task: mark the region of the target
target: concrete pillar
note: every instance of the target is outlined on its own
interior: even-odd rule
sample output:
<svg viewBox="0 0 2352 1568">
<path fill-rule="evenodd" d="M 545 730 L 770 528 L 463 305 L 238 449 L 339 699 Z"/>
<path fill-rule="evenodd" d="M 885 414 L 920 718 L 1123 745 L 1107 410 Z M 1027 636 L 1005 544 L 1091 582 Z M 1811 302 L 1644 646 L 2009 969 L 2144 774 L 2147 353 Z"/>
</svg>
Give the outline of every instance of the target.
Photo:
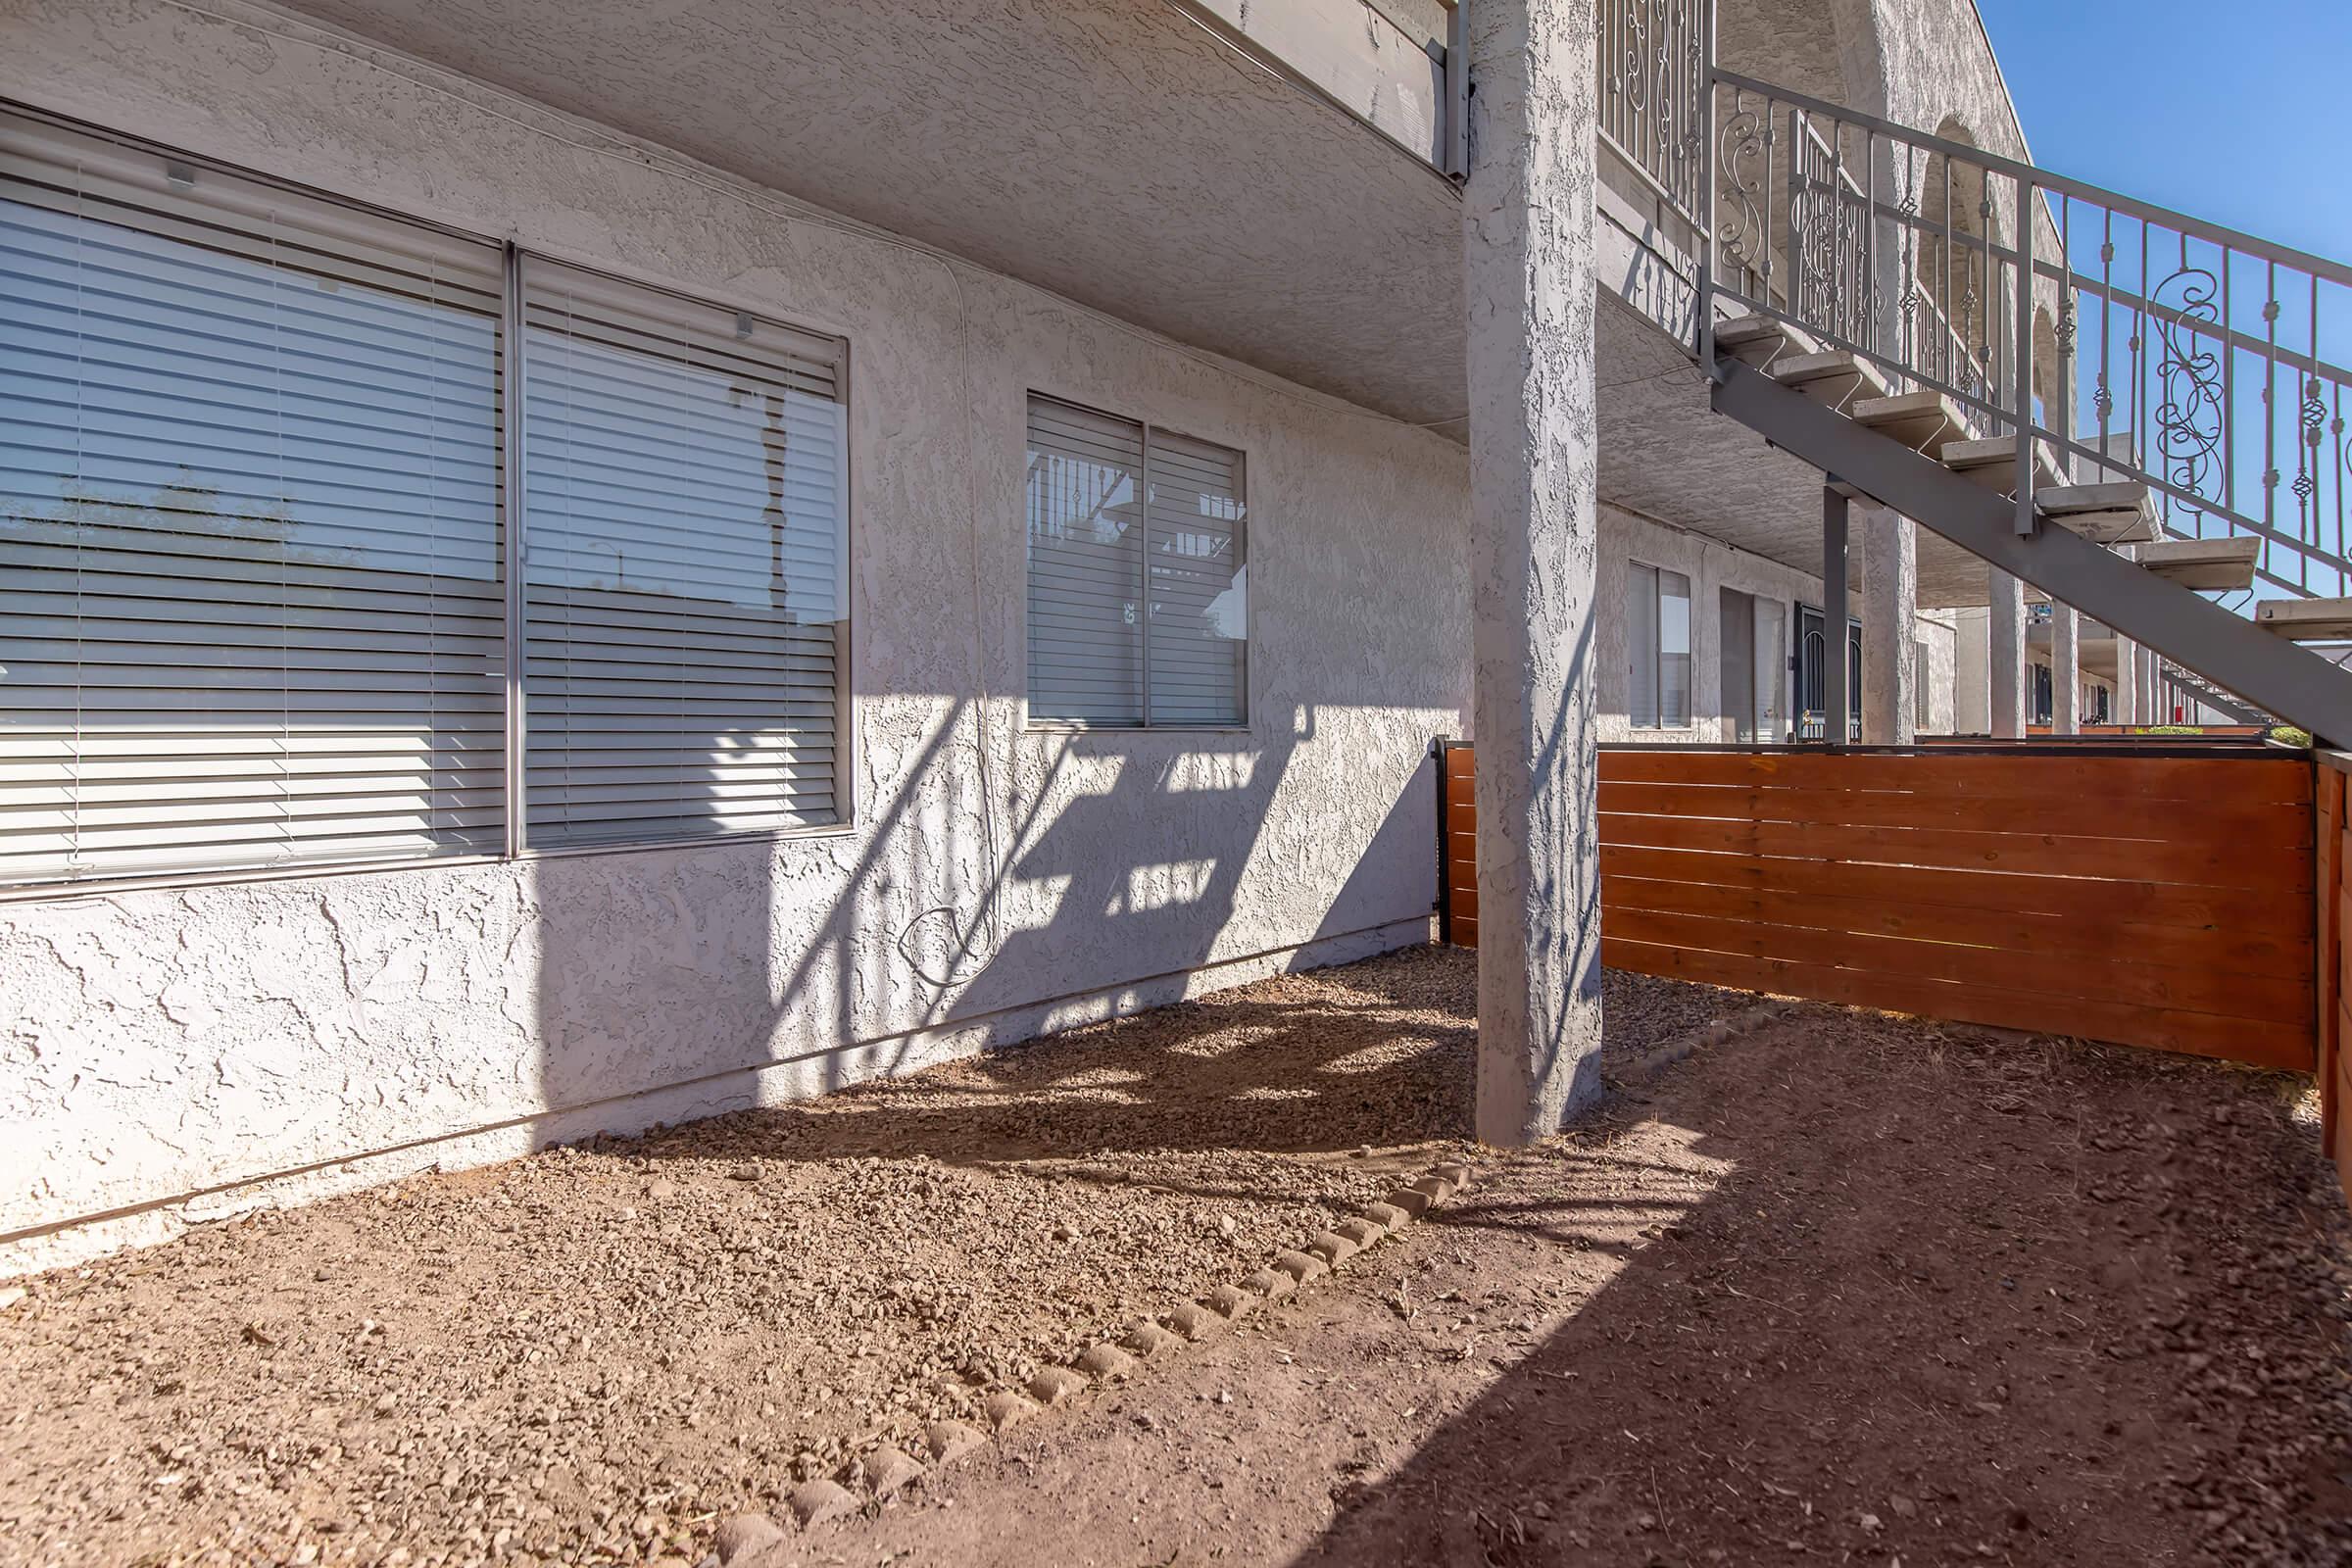
<svg viewBox="0 0 2352 1568">
<path fill-rule="evenodd" d="M 2073 607 L 2053 600 L 2051 622 L 2052 730 L 2055 735 L 2074 735 L 2080 732 L 2081 672 L 2080 660 L 2080 615 Z"/>
<path fill-rule="evenodd" d="M 1512 1147 L 1548 1135 L 1600 1088 L 1601 991 L 1594 678 L 1597 437 L 1594 372 L 1596 42 L 1592 0 L 1483 0 L 1467 13 L 1472 82 L 1471 158 L 1463 211 L 1471 489 L 1471 547 L 1480 931 L 1476 1133 L 1488 1143 Z"/>
<path fill-rule="evenodd" d="M 2137 677 L 2137 645 L 2118 632 L 2115 639 L 2116 657 L 2116 676 L 2114 688 L 2114 721 L 2121 726 L 2147 722 L 2146 711 L 2140 701 L 2140 686 Z M 2136 560 L 2136 547 L 2126 545 L 2117 547 L 2116 554 L 2127 560 Z"/>
<path fill-rule="evenodd" d="M 1954 711 L 1953 732 L 1968 735 L 1990 734 L 1990 709 L 1987 678 L 1989 610 L 1968 607 L 1956 611 L 1953 675 Z"/>
<path fill-rule="evenodd" d="M 1988 683 L 1990 733 L 1995 738 L 2021 739 L 2027 735 L 2025 680 L 2027 675 L 2024 583 L 2014 576 L 1988 565 L 1989 617 L 1988 636 Z"/>
<path fill-rule="evenodd" d="M 1850 503 L 1833 484 L 1825 484 L 1823 492 L 1823 583 L 1825 615 L 1824 687 L 1825 710 L 1822 739 L 1826 745 L 1848 744 L 1852 707 L 1847 623 L 1850 612 Z"/>
<path fill-rule="evenodd" d="M 1910 745 L 1916 738 L 1917 678 L 1914 646 L 1917 635 L 1917 581 L 1916 527 L 1912 520 L 1883 507 L 1865 507 L 1862 511 L 1865 579 L 1863 621 L 1863 739 L 1868 744 Z"/>
<path fill-rule="evenodd" d="M 2142 664 L 2142 688 L 2144 695 L 2144 710 L 2151 715 L 2147 722 L 2158 724 L 2173 723 L 2173 715 L 2163 700 L 2163 684 L 2161 678 L 2161 661 L 2155 650 L 2140 644 L 2137 649 Z"/>
</svg>

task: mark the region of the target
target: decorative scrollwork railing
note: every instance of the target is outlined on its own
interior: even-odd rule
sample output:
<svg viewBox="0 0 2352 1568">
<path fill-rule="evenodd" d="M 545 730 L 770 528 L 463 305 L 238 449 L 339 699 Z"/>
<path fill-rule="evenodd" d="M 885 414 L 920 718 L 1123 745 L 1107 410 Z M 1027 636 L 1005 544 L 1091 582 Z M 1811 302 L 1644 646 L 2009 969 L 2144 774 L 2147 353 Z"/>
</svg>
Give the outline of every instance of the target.
<svg viewBox="0 0 2352 1568">
<path fill-rule="evenodd" d="M 1598 33 L 1600 134 L 1674 206 L 1686 213 L 1695 213 L 1703 201 L 1708 155 L 1704 143 L 1712 0 L 1606 0 L 1600 11 Z"/>
<path fill-rule="evenodd" d="M 1845 348 L 1874 362 L 1897 384 L 1947 393 L 1979 434 L 2016 438 L 2020 465 L 2044 461 L 2080 480 L 2135 479 L 2147 484 L 2173 537 L 2255 536 L 2264 593 L 2352 595 L 2346 525 L 2352 498 L 2352 445 L 2346 442 L 2352 358 L 2352 269 L 2004 158 L 1951 136 L 1932 135 L 1719 69 L 1712 60 L 1713 0 L 1601 0 L 1598 35 L 1601 138 L 1688 227 L 1697 253 L 1688 270 L 1699 301 L 1690 348 L 1702 352 L 1717 320 L 1756 312 L 1788 319 L 1824 347 Z"/>
<path fill-rule="evenodd" d="M 2352 366 L 2352 269 L 2001 157 L 1720 70 L 1712 72 L 1709 199 L 1687 209 L 1704 241 L 1701 323 L 1758 312 L 1788 319 L 1819 343 L 1870 359 L 1897 384 L 1945 392 L 1982 435 L 2018 436 L 2022 463 L 2036 450 L 2077 480 L 2132 479 L 2148 484 L 2169 536 L 2258 538 L 2257 574 L 2273 593 L 2352 596 L 2352 445 L 2346 442 Z"/>
</svg>

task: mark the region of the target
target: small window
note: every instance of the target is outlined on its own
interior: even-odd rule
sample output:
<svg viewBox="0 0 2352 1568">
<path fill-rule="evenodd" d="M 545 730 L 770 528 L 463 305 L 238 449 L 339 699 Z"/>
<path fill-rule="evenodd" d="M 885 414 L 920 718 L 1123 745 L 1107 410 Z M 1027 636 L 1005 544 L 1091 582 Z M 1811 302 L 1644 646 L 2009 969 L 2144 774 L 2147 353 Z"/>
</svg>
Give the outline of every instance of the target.
<svg viewBox="0 0 2352 1568">
<path fill-rule="evenodd" d="M 1628 720 L 1636 728 L 1687 728 L 1691 722 L 1691 637 L 1690 578 L 1682 573 L 1637 563 L 1630 566 Z"/>
<path fill-rule="evenodd" d="M 1102 727 L 1239 727 L 1247 722 L 1247 515 L 1242 453 L 1034 394 L 1028 408 L 1026 524 L 1028 559 L 1028 712 L 1033 721 Z"/>
</svg>

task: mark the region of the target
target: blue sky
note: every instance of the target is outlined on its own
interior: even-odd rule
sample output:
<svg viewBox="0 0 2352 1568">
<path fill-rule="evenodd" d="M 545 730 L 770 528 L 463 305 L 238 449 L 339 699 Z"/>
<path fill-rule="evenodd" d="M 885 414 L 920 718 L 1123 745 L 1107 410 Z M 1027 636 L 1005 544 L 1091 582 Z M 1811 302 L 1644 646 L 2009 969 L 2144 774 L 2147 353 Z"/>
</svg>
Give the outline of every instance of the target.
<svg viewBox="0 0 2352 1568">
<path fill-rule="evenodd" d="M 2352 263 L 2352 146 L 2344 134 L 2342 103 L 2352 73 L 2352 0 L 1978 0 L 2038 166 L 2336 260 Z"/>
</svg>

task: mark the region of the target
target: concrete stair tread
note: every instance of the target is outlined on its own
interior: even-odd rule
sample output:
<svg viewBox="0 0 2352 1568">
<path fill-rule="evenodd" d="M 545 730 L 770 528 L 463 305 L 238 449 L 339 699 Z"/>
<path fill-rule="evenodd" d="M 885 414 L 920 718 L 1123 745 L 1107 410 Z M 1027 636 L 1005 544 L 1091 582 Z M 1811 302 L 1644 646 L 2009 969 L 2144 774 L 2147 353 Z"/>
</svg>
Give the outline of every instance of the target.
<svg viewBox="0 0 2352 1568">
<path fill-rule="evenodd" d="M 2149 491 L 2145 484 L 2128 481 L 2117 481 L 2088 484 L 2051 486 L 2036 491 L 2036 504 L 2045 514 L 2055 516 L 2085 513 L 2142 509 L 2148 507 Z"/>
<path fill-rule="evenodd" d="M 2141 545 L 2137 552 L 2138 564 L 2185 587 L 2200 591 L 2239 590 L 2250 588 L 2263 542 L 2253 535 L 2209 539 L 2170 537 Z"/>
<path fill-rule="evenodd" d="M 1715 342 L 1719 351 L 1762 370 L 1768 368 L 1775 361 L 1786 356 L 1819 353 L 1818 345 L 1808 334 L 1792 323 L 1771 316 L 1750 315 L 1723 322 L 1717 326 Z"/>
<path fill-rule="evenodd" d="M 2268 599 L 2255 605 L 2255 624 L 2293 640 L 2337 640 L 2352 637 L 2352 598 Z"/>
<path fill-rule="evenodd" d="M 2036 505 L 2045 517 L 2081 536 L 2105 544 L 2133 543 L 2155 540 L 2159 534 L 2158 520 L 2146 485 L 2134 482 L 2110 482 L 2093 484 L 2056 486 L 2036 490 Z"/>
<path fill-rule="evenodd" d="M 1925 389 L 1855 401 L 1847 411 L 1856 423 L 1886 436 L 1933 459 L 1939 459 L 1948 446 L 1969 436 L 1966 411 L 1956 400 L 1938 391 Z"/>
<path fill-rule="evenodd" d="M 1834 350 L 1782 356 L 1774 360 L 1767 373 L 1778 381 L 1841 411 L 1860 401 L 1889 397 L 1892 390 L 1880 368 L 1849 351 Z"/>
<path fill-rule="evenodd" d="M 1943 447 L 1938 458 L 1946 467 L 1980 485 L 2005 495 L 2014 495 L 2016 442 L 2012 435 L 1957 440 Z M 2056 451 L 2047 442 L 2035 441 L 2034 451 L 2034 484 L 2037 492 L 2061 487 L 2062 479 Z"/>
</svg>

